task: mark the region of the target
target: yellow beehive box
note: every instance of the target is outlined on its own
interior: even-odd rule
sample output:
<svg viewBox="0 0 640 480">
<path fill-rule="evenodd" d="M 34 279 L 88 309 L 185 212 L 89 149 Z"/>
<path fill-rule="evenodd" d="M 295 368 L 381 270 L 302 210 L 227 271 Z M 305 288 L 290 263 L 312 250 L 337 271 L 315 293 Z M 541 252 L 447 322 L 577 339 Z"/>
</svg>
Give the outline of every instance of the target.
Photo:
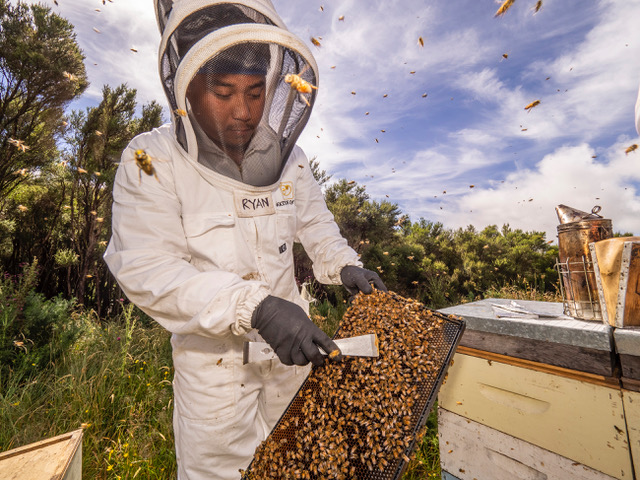
<svg viewBox="0 0 640 480">
<path fill-rule="evenodd" d="M 633 459 L 636 475 L 640 474 L 640 393 L 633 391 L 623 390 L 623 399 L 625 412 L 630 445 L 631 449 L 631 454 Z"/>
<path fill-rule="evenodd" d="M 449 369 L 448 378 L 439 393 L 439 406 L 454 413 L 535 445 L 621 480 L 627 480 L 633 478 L 621 391 L 616 387 L 581 380 L 578 373 L 571 378 L 469 355 L 457 353 L 454 358 L 454 363 Z"/>
<path fill-rule="evenodd" d="M 83 430 L 79 429 L 72 432 L 0 453 L 0 480 L 82 480 L 82 450 L 81 446 Z"/>
<path fill-rule="evenodd" d="M 613 480 L 615 478 L 567 458 L 512 436 L 506 434 L 443 409 L 438 409 L 438 425 L 441 466 L 444 471 L 449 472 L 460 480 L 568 479 L 575 480 Z"/>
</svg>

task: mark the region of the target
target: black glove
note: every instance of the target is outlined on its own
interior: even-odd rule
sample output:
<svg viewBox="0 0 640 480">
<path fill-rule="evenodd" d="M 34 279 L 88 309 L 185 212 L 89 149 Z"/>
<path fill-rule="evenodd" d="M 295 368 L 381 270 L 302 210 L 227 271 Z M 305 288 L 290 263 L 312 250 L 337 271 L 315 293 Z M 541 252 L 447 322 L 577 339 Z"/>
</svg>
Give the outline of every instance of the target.
<svg viewBox="0 0 640 480">
<path fill-rule="evenodd" d="M 300 306 L 287 300 L 269 295 L 254 310 L 251 323 L 252 327 L 257 329 L 262 338 L 272 347 L 283 364 L 288 365 L 305 365 L 311 361 L 316 367 L 324 363 L 323 355 L 319 352 L 318 345 L 335 361 L 341 360 L 342 356 L 338 347 L 330 338 L 311 321 Z"/>
<path fill-rule="evenodd" d="M 351 295 L 355 295 L 359 292 L 366 294 L 372 293 L 371 282 L 378 289 L 385 292 L 389 292 L 377 273 L 360 267 L 347 265 L 341 270 L 340 275 L 344 287 L 348 290 Z"/>
</svg>

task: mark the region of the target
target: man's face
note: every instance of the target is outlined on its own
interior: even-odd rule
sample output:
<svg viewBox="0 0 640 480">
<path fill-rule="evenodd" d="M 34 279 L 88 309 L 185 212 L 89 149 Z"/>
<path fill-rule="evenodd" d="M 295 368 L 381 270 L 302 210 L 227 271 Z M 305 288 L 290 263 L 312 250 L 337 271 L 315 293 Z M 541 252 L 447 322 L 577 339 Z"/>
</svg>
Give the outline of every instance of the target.
<svg viewBox="0 0 640 480">
<path fill-rule="evenodd" d="M 200 126 L 205 132 L 218 146 L 235 160 L 241 159 L 262 117 L 265 101 L 265 77 L 261 75 L 227 74 L 197 74 L 190 83 L 187 90 L 187 97 L 194 115 Z"/>
</svg>

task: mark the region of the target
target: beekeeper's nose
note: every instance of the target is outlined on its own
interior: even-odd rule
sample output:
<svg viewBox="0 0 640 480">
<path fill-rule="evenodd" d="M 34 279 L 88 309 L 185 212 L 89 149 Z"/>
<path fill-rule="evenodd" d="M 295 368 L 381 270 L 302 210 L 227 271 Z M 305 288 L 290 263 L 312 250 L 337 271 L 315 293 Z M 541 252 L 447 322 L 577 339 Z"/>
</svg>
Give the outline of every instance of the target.
<svg viewBox="0 0 640 480">
<path fill-rule="evenodd" d="M 247 99 L 245 95 L 237 95 L 233 102 L 232 116 L 234 120 L 245 121 L 249 121 L 251 118 L 251 110 Z"/>
</svg>

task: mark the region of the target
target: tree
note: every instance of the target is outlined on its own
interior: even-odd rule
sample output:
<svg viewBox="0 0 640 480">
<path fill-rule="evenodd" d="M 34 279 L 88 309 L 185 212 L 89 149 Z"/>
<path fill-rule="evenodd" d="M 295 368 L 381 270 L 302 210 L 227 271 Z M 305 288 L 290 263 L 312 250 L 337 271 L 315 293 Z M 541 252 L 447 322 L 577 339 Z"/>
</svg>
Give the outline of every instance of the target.
<svg viewBox="0 0 640 480">
<path fill-rule="evenodd" d="M 75 111 L 70 114 L 64 140 L 65 149 L 60 153 L 63 160 L 40 169 L 39 174 L 18 185 L 8 196 L 5 203 L 9 223 L 0 232 L 0 247 L 3 233 L 11 238 L 10 256 L 3 259 L 5 271 L 19 272 L 22 264 L 36 258 L 42 267 L 39 290 L 49 298 L 63 292 L 67 298 L 77 298 L 78 302 L 93 308 L 100 314 L 117 305 L 116 300 L 121 294 L 114 279 L 108 272 L 102 257 L 111 233 L 111 213 L 113 181 L 121 153 L 132 138 L 143 130 L 161 125 L 161 108 L 155 101 L 143 107 L 141 117 L 134 117 L 136 106 L 136 91 L 122 85 L 114 89 L 104 86 L 102 103 L 85 111 Z"/>
<path fill-rule="evenodd" d="M 25 181 L 30 174 L 55 158 L 56 149 L 55 140 L 63 126 L 61 121 L 65 107 L 85 90 L 88 85 L 83 61 L 84 57 L 76 42 L 73 25 L 44 6 L 19 3 L 14 7 L 6 0 L 0 0 L 0 199 L 18 184 Z"/>
<path fill-rule="evenodd" d="M 58 253 L 60 267 L 68 267 L 67 275 L 74 278 L 67 280 L 79 302 L 94 304 L 99 314 L 102 306 L 112 301 L 108 294 L 103 298 L 115 285 L 102 260 L 102 256 L 111 232 L 111 212 L 113 183 L 117 164 L 123 150 L 135 135 L 158 126 L 162 123 L 161 106 L 154 101 L 142 107 L 142 117 L 134 118 L 136 106 L 136 90 L 123 85 L 113 89 L 107 85 L 103 87 L 103 99 L 97 107 L 90 108 L 85 112 L 72 112 L 65 141 L 68 146 L 64 156 L 69 187 L 67 200 L 68 220 L 66 243 L 58 248 L 58 252 L 71 251 L 73 255 Z M 73 268 L 68 268 L 71 259 Z"/>
</svg>

